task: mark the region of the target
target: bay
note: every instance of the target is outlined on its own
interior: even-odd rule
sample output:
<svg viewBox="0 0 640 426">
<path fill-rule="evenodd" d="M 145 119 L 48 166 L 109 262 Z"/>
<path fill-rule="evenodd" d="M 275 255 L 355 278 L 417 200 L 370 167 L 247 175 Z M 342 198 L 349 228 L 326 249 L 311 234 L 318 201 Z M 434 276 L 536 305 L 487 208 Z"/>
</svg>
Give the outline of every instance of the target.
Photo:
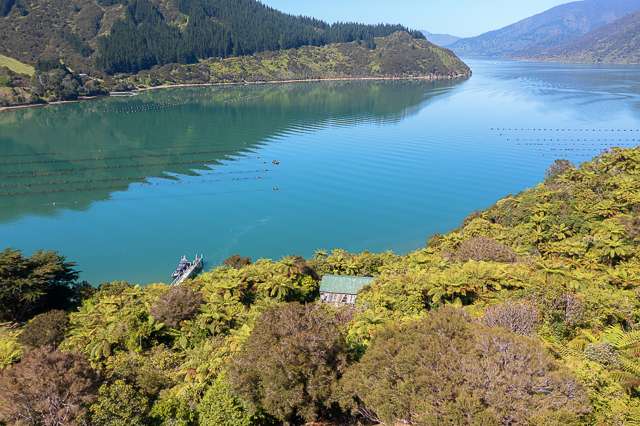
<svg viewBox="0 0 640 426">
<path fill-rule="evenodd" d="M 511 62 L 469 61 L 475 76 L 464 82 L 345 82 L 173 89 L 148 92 L 135 96 L 0 113 L 0 247 L 12 247 L 30 253 L 38 249 L 57 250 L 79 265 L 83 278 L 93 283 L 122 279 L 138 283 L 166 281 L 180 255 L 204 254 L 210 268 L 235 253 L 254 258 L 293 255 L 311 256 L 316 249 L 335 249 L 406 252 L 423 246 L 429 236 L 456 228 L 473 211 L 485 208 L 509 193 L 517 193 L 542 181 L 546 168 L 558 157 L 580 163 L 613 146 L 636 146 L 640 140 L 640 67 L 586 66 Z"/>
</svg>

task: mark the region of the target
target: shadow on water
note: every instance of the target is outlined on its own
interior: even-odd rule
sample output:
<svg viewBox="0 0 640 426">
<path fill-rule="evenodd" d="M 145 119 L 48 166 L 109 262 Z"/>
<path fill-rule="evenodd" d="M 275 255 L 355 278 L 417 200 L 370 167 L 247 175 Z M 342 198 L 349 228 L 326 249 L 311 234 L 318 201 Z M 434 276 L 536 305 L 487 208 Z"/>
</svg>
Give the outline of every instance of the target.
<svg viewBox="0 0 640 426">
<path fill-rule="evenodd" d="M 18 110 L 0 114 L 0 222 L 12 221 L 27 215 L 53 215 L 61 209 L 85 210 L 95 201 L 109 199 L 114 192 L 127 190 L 132 183 L 144 183 L 153 178 L 179 180 L 179 175 L 199 175 L 203 173 L 215 180 L 252 179 L 267 175 L 273 166 L 271 159 L 266 159 L 250 170 L 233 171 L 234 176 L 214 173 L 216 164 L 243 156 L 256 155 L 257 148 L 280 135 L 296 132 L 310 132 L 328 126 L 350 126 L 375 123 L 386 124 L 398 122 L 422 109 L 429 100 L 447 93 L 455 82 L 407 82 L 349 82 L 259 86 L 173 89 L 146 93 L 130 98 L 116 98 L 37 109 Z"/>
</svg>

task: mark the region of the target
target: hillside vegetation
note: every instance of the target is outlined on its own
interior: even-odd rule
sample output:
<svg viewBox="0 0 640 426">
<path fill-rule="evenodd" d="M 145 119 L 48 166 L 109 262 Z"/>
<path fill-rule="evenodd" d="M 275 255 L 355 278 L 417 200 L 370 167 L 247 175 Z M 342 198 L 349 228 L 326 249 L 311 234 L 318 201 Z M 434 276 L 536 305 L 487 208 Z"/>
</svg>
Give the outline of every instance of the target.
<svg viewBox="0 0 640 426">
<path fill-rule="evenodd" d="M 389 78 L 422 78 L 435 80 L 465 78 L 471 76 L 471 70 L 450 51 L 438 47 L 423 39 L 417 39 L 405 32 L 399 32 L 386 37 L 375 38 L 368 41 L 360 41 L 319 46 L 311 46 L 273 52 L 264 52 L 249 56 L 205 60 L 195 64 L 172 64 L 161 66 L 132 75 L 121 74 L 102 80 L 78 74 L 59 62 L 39 62 L 36 77 L 29 78 L 0 67 L 0 107 L 59 101 L 75 100 L 82 97 L 106 94 L 108 90 L 123 91 L 166 85 L 185 84 L 207 84 L 326 79 Z"/>
<path fill-rule="evenodd" d="M 0 55 L 0 67 L 5 67 L 14 72 L 20 74 L 31 76 L 35 75 L 35 68 L 32 66 L 23 63 L 15 59 Z"/>
<path fill-rule="evenodd" d="M 29 259 L 12 250 L 0 254 L 0 320 L 9 322 L 0 332 L 0 419 L 15 425 L 28 414 L 35 424 L 75 423 L 110 424 L 260 425 L 322 421 L 330 424 L 589 425 L 632 425 L 640 423 L 640 149 L 615 149 L 576 169 L 568 161 L 556 161 L 542 184 L 519 195 L 506 197 L 488 210 L 471 215 L 457 231 L 431 238 L 426 247 L 402 257 L 389 253 L 318 252 L 312 259 L 289 257 L 276 261 L 232 257 L 222 265 L 179 288 L 158 284 L 141 287 L 119 282 L 103 285 L 95 290 L 79 284 L 72 264 L 52 253 L 38 253 Z M 327 274 L 375 276 L 374 283 L 361 292 L 355 310 L 334 308 L 317 303 L 320 276 Z"/>
<path fill-rule="evenodd" d="M 460 40 L 449 47 L 462 56 L 500 58 L 510 58 L 531 57 L 544 54 L 549 50 L 575 40 L 594 30 L 609 24 L 636 11 L 640 10 L 640 0 L 584 0 L 564 4 L 501 29 L 483 34 L 479 36 Z"/>
<path fill-rule="evenodd" d="M 259 52 L 361 40 L 366 41 L 407 29 L 399 25 L 364 25 L 352 23 L 338 23 L 331 25 L 315 19 L 288 15 L 270 8 L 255 0 L 1 0 L 0 5 L 0 53 L 32 65 L 40 59 L 61 59 L 76 72 L 132 73 L 158 65 L 173 63 L 193 63 L 200 59 L 246 55 Z M 414 32 L 413 37 L 424 38 L 420 32 Z"/>
<path fill-rule="evenodd" d="M 587 63 L 640 64 L 640 13 L 636 13 L 618 20 L 611 24 L 596 30 L 576 40 L 564 45 L 551 49 L 545 54 L 535 57 L 537 59 L 566 62 Z"/>
<path fill-rule="evenodd" d="M 123 88 L 156 86 L 163 84 L 188 84 L 254 82 L 345 78 L 421 78 L 442 79 L 464 78 L 470 76 L 471 70 L 451 52 L 440 48 L 422 39 L 415 39 L 407 33 L 400 32 L 384 38 L 376 38 L 369 43 L 359 42 L 336 44 L 319 47 L 307 47 L 275 52 L 267 52 L 249 56 L 209 60 L 193 65 L 169 65 L 142 72 L 134 76 L 116 80 Z"/>
</svg>

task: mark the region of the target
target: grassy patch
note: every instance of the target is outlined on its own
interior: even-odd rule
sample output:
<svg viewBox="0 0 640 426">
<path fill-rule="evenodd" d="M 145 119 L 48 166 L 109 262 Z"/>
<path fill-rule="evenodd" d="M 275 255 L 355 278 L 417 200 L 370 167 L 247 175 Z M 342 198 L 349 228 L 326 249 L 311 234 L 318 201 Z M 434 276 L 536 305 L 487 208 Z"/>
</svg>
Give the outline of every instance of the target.
<svg viewBox="0 0 640 426">
<path fill-rule="evenodd" d="M 0 65 L 8 68 L 14 72 L 31 76 L 35 75 L 35 69 L 31 66 L 23 63 L 15 59 L 2 55 L 0 55 Z"/>
</svg>

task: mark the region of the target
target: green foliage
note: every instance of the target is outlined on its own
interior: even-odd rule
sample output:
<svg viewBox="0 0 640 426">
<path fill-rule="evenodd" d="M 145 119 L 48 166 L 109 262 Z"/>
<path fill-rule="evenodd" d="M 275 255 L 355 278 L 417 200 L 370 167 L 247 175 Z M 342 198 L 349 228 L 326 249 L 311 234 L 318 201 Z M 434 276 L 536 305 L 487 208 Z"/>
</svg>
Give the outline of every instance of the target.
<svg viewBox="0 0 640 426">
<path fill-rule="evenodd" d="M 198 407 L 199 419 L 200 424 L 208 426 L 251 426 L 251 417 L 241 401 L 234 395 L 224 375 L 220 375 L 207 390 Z"/>
<path fill-rule="evenodd" d="M 3 326 L 0 326 L 0 371 L 18 361 L 23 353 L 17 337 L 19 332 L 7 328 Z"/>
<path fill-rule="evenodd" d="M 81 352 L 95 362 L 102 361 L 118 351 L 129 351 L 140 352 L 152 345 L 163 327 L 162 323 L 157 322 L 149 315 L 149 307 L 154 297 L 150 288 L 145 291 L 138 287 L 129 286 L 117 287 L 111 286 L 97 293 L 83 304 L 79 311 L 70 315 L 71 328 L 68 339 L 61 346 L 66 350 L 75 350 Z"/>
<path fill-rule="evenodd" d="M 229 372 L 229 379 L 238 395 L 249 402 L 254 412 L 260 409 L 282 421 L 295 422 L 302 420 L 312 421 L 329 416 L 335 409 L 336 385 L 347 364 L 346 346 L 335 313 L 320 305 L 287 304 L 267 311 L 261 315 L 243 349 L 234 359 Z"/>
<path fill-rule="evenodd" d="M 102 426 L 140 426 L 148 424 L 146 416 L 149 409 L 149 400 L 132 386 L 121 380 L 118 380 L 111 384 L 104 384 L 100 387 L 97 400 L 90 408 L 91 425 Z"/>
<path fill-rule="evenodd" d="M 64 309 L 72 307 L 78 300 L 78 287 L 75 283 L 79 274 L 73 269 L 74 264 L 66 262 L 65 258 L 52 252 L 38 252 L 29 258 L 25 257 L 18 251 L 7 249 L 0 253 L 0 321 L 24 321 L 41 312 L 45 312 L 51 309 Z"/>
<path fill-rule="evenodd" d="M 177 2 L 179 11 L 189 17 L 186 27 L 181 31 L 169 22 L 158 5 L 149 0 L 128 0 L 124 19 L 115 23 L 109 35 L 100 39 L 97 63 L 101 69 L 110 73 L 123 72 L 134 72 L 169 63 L 190 63 L 203 58 L 249 55 L 257 52 L 296 48 L 303 46 L 317 46 L 332 43 L 367 40 L 369 49 L 374 46 L 373 37 L 386 36 L 398 31 L 410 31 L 399 25 L 368 25 L 348 23 L 339 23 L 332 25 L 309 18 L 286 15 L 252 0 L 182 0 Z M 418 32 L 412 32 L 412 37 L 425 38 Z"/>
</svg>

